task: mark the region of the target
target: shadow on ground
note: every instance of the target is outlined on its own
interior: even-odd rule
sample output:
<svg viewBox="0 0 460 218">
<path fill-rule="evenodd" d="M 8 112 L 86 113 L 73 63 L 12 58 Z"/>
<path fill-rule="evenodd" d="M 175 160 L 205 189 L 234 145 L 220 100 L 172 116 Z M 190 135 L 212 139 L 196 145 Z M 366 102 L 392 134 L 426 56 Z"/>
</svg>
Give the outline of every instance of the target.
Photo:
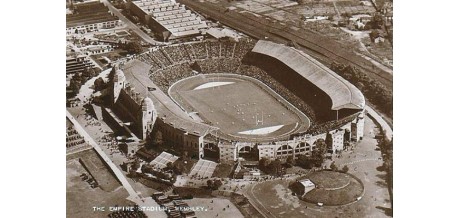
<svg viewBox="0 0 460 218">
<path fill-rule="evenodd" d="M 393 217 L 391 216 L 393 216 L 393 212 L 391 208 L 382 207 L 380 206 L 376 206 L 377 209 L 382 210 L 385 214 L 385 215 Z"/>
</svg>

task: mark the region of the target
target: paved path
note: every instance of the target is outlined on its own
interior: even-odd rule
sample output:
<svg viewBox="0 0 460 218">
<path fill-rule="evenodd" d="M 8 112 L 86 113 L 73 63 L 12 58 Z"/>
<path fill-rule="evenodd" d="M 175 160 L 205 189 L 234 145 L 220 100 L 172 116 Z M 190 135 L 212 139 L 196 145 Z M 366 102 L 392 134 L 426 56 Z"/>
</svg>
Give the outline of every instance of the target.
<svg viewBox="0 0 460 218">
<path fill-rule="evenodd" d="M 108 1 L 106 0 L 99 0 L 106 6 L 107 6 L 110 11 L 114 14 L 123 22 L 128 26 L 128 28 L 132 30 L 140 37 L 145 41 L 150 44 L 154 45 L 165 44 L 164 42 L 155 41 L 154 39 L 153 39 L 147 34 L 140 29 L 137 25 L 132 22 L 127 18 L 116 8 Z"/>
<path fill-rule="evenodd" d="M 87 143 L 92 146 L 107 164 L 111 169 L 118 179 L 122 184 L 129 194 L 129 197 L 126 199 L 133 201 L 141 207 L 154 207 L 159 208 L 159 205 L 155 202 L 149 201 L 151 202 L 146 203 L 133 188 L 121 171 L 120 171 L 108 156 L 85 130 L 75 119 L 67 109 L 66 114 L 67 118 L 73 123 L 74 127 L 80 135 L 82 135 Z M 144 211 L 150 217 L 162 217 L 166 218 L 167 217 L 165 213 L 161 211 Z"/>
<path fill-rule="evenodd" d="M 371 107 L 367 106 L 365 108 L 368 113 L 369 117 L 370 116 L 377 121 L 377 122 L 386 133 L 386 136 L 390 141 L 393 137 L 393 133 L 391 128 L 385 120 L 374 110 Z"/>
</svg>

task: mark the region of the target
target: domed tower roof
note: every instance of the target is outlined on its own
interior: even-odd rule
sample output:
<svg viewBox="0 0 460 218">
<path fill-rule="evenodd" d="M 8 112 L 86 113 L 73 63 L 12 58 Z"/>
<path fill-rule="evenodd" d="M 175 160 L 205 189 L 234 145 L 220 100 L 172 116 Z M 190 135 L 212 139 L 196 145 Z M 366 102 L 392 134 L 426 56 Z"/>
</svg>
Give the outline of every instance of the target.
<svg viewBox="0 0 460 218">
<path fill-rule="evenodd" d="M 149 97 L 145 97 L 142 101 L 141 103 L 142 111 L 147 111 L 154 110 L 154 106 L 153 102 Z"/>
<path fill-rule="evenodd" d="M 125 76 L 122 70 L 118 69 L 116 69 L 114 73 L 112 78 L 114 82 L 124 81 L 125 80 Z"/>
</svg>

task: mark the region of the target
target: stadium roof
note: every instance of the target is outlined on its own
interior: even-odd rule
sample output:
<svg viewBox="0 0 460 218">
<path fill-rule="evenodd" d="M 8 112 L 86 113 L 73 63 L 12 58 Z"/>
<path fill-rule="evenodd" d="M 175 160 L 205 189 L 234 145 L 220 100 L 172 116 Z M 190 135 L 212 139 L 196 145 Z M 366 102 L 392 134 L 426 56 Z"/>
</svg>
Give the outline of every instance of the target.
<svg viewBox="0 0 460 218">
<path fill-rule="evenodd" d="M 283 45 L 263 40 L 259 40 L 253 49 L 252 52 L 258 53 L 270 56 L 277 59 L 282 62 L 325 92 L 332 100 L 332 110 L 349 109 L 363 109 L 365 105 L 365 100 L 363 94 L 354 86 L 349 82 L 341 77 L 331 70 L 310 56 L 299 50 Z"/>
<path fill-rule="evenodd" d="M 160 118 L 165 122 L 177 128 L 182 128 L 186 133 L 202 136 L 207 134 L 212 130 L 218 129 L 217 128 L 196 121 L 191 118 L 176 104 L 164 93 L 156 86 L 148 76 L 151 66 L 136 59 L 127 62 L 122 68 L 126 78 L 126 81 L 139 92 L 142 98 L 148 97 L 152 100 Z M 156 91 L 148 91 L 148 87 L 154 87 Z"/>
</svg>

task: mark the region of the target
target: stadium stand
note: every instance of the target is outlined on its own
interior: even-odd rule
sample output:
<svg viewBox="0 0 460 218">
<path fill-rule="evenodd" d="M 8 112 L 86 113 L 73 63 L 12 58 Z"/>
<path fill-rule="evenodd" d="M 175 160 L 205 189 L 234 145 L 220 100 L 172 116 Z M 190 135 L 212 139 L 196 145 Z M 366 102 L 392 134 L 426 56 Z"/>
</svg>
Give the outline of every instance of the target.
<svg viewBox="0 0 460 218">
<path fill-rule="evenodd" d="M 140 55 L 140 60 L 151 66 L 149 73 L 149 77 L 163 93 L 167 93 L 171 85 L 180 80 L 200 73 L 204 74 L 225 73 L 237 74 L 250 77 L 259 80 L 292 104 L 310 119 L 310 125 L 299 125 L 292 137 L 304 137 L 308 135 L 321 137 L 327 132 L 344 127 L 349 130 L 349 124 L 357 119 L 364 101 L 360 92 L 354 92 L 356 88 L 336 75 L 329 75 L 330 71 L 302 54 L 295 54 L 286 46 L 282 46 L 282 50 L 273 49 L 283 57 L 270 58 L 271 62 L 265 66 L 253 62 L 254 55 L 267 56 L 264 52 L 269 53 L 269 48 L 263 51 L 255 49 L 257 45 L 255 41 L 250 39 L 244 39 L 237 42 L 226 40 L 208 40 L 176 45 L 165 46 Z M 282 77 L 296 73 L 295 66 L 300 71 L 293 79 L 303 81 L 316 77 L 309 77 L 308 73 L 333 80 L 329 83 L 325 83 L 320 79 L 318 85 L 322 88 L 306 86 L 298 81 L 287 81 Z M 207 135 L 205 139 L 209 141 L 215 141 L 217 136 L 221 141 L 229 143 L 240 142 L 240 138 L 226 135 L 217 131 L 214 135 Z M 296 66 L 289 62 L 289 58 L 300 60 L 310 71 L 303 69 L 301 65 Z M 351 96 L 342 101 L 339 95 L 333 95 L 336 88 L 344 96 Z M 309 99 L 305 91 L 318 99 L 317 101 Z M 328 115 L 325 119 L 322 112 L 326 111 Z M 340 108 L 340 116 L 334 112 Z M 292 82 L 294 87 L 290 86 L 288 82 Z M 320 88 L 329 89 L 325 92 Z M 275 58 L 281 58 L 285 63 Z M 314 80 L 311 84 L 317 84 Z M 330 116 L 332 112 L 334 116 Z"/>
</svg>

